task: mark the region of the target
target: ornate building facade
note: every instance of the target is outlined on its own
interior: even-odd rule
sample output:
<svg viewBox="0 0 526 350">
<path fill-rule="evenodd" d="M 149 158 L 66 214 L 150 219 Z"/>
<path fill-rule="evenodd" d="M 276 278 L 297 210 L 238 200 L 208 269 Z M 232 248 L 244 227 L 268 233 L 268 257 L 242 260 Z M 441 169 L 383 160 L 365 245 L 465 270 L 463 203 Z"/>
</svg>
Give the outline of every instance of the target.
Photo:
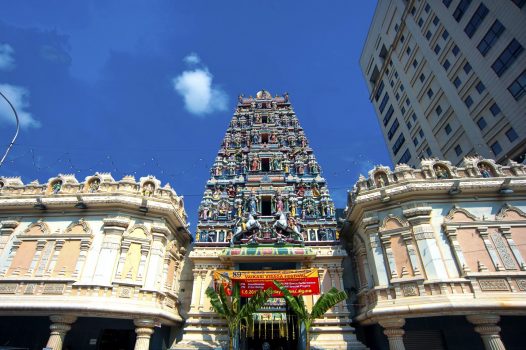
<svg viewBox="0 0 526 350">
<path fill-rule="evenodd" d="M 227 341 L 227 330 L 224 321 L 214 313 L 204 290 L 213 284 L 213 272 L 217 270 L 269 270 L 318 268 L 322 292 L 333 287 L 344 289 L 342 263 L 347 254 L 339 244 L 334 205 L 316 159 L 289 101 L 288 95 L 272 97 L 269 92 L 262 90 L 254 97 L 245 98 L 241 96 L 211 171 L 200 207 L 195 244 L 189 255 L 192 265 L 193 277 L 182 277 L 193 282 L 190 308 L 182 339 L 174 349 L 191 349 L 218 348 Z M 363 345 L 357 341 L 353 329 L 350 325 L 349 309 L 342 302 L 315 324 L 312 330 L 312 345 L 322 349 L 363 349 Z M 240 336 L 239 345 L 241 349 L 260 348 L 263 342 L 269 342 L 272 348 L 300 348 L 298 337 L 289 324 L 285 335 L 279 332 L 274 316 L 270 315 L 263 332 L 261 319 L 255 326 L 256 332 L 253 338 Z M 310 307 L 317 300 L 317 296 L 303 296 Z"/>
<path fill-rule="evenodd" d="M 369 172 L 369 178 L 361 176 L 350 194 L 342 236 L 354 260 L 356 283 L 356 322 L 363 328 L 365 343 L 375 349 L 519 349 L 524 347 L 522 326 L 526 319 L 526 166 L 513 162 L 503 167 L 490 160 L 475 157 L 465 158 L 461 167 L 452 166 L 450 162 L 433 159 L 423 159 L 420 170 L 398 164 L 393 171 L 387 167 L 378 166 Z"/>
<path fill-rule="evenodd" d="M 80 183 L 73 175 L 60 175 L 43 184 L 36 182 L 25 184 L 18 178 L 0 178 L 0 345 L 7 345 L 22 349 L 40 349 L 44 347 L 56 350 L 64 348 L 85 349 L 138 349 L 169 347 L 171 334 L 184 322 L 179 312 L 180 300 L 184 299 L 184 289 L 180 288 L 179 273 L 184 267 L 184 258 L 191 242 L 183 201 L 168 184 L 162 187 L 159 180 L 151 176 L 136 181 L 132 175 L 116 182 L 109 173 L 97 173 Z"/>
</svg>

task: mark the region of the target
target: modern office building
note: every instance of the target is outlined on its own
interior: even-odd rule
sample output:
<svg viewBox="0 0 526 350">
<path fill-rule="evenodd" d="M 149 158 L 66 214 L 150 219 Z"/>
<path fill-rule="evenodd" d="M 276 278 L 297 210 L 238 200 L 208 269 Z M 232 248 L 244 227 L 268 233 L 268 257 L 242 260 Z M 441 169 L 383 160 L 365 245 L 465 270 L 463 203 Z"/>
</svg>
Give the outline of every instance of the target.
<svg viewBox="0 0 526 350">
<path fill-rule="evenodd" d="M 458 168 L 449 162 L 425 158 L 418 170 L 401 164 L 392 170 L 388 167 L 377 166 L 369 172 L 368 178 L 361 177 L 350 192 L 345 223 L 341 232 L 341 238 L 355 262 L 355 270 L 344 273 L 357 279 L 355 290 L 356 315 L 354 319 L 366 345 L 375 350 L 446 349 L 475 349 L 498 350 L 524 348 L 524 324 L 526 317 L 526 166 L 513 162 L 506 166 L 497 165 L 495 161 L 478 157 L 466 157 Z"/>
<path fill-rule="evenodd" d="M 435 157 L 459 164 L 465 156 L 478 155 L 495 159 L 500 163 L 508 159 L 522 162 L 526 151 L 526 54 L 526 0 L 435 0 L 379 0 L 361 57 L 360 63 L 393 164 L 405 163 L 416 167 L 422 157 Z"/>
</svg>

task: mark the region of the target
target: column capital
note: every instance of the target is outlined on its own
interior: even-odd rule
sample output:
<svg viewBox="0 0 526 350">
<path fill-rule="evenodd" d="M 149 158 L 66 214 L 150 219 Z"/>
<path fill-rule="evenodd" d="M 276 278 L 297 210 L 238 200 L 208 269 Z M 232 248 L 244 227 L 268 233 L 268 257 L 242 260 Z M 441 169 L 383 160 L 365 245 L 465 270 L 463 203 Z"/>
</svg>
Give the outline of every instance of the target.
<svg viewBox="0 0 526 350">
<path fill-rule="evenodd" d="M 77 317 L 72 315 L 51 315 L 50 318 L 50 320 L 54 323 L 70 324 L 74 323 L 77 319 Z"/>
<path fill-rule="evenodd" d="M 405 324 L 405 319 L 403 318 L 387 318 L 385 319 L 381 319 L 377 322 L 385 329 L 393 329 L 402 328 Z"/>
<path fill-rule="evenodd" d="M 151 328 L 155 327 L 156 321 L 152 319 L 134 319 L 134 324 L 136 327 L 147 328 Z"/>
<path fill-rule="evenodd" d="M 475 314 L 471 315 L 467 315 L 466 317 L 469 322 L 475 325 L 486 325 L 495 324 L 499 322 L 500 321 L 500 317 L 499 315 L 491 314 Z"/>
</svg>

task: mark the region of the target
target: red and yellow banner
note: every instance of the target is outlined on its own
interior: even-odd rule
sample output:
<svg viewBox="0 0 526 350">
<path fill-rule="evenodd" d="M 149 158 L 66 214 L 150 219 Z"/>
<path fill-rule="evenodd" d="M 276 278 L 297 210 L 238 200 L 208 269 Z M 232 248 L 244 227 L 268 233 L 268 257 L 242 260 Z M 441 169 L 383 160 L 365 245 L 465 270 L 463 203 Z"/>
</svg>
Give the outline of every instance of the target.
<svg viewBox="0 0 526 350">
<path fill-rule="evenodd" d="M 219 270 L 214 272 L 214 281 L 216 285 L 221 282 L 224 286 L 226 291 L 230 296 L 232 288 L 232 283 L 239 283 L 240 287 L 240 293 L 242 297 L 252 297 L 258 290 L 271 288 L 275 290 L 273 297 L 279 297 L 284 296 L 277 289 L 272 281 L 278 281 L 288 289 L 292 295 L 311 295 L 320 294 L 318 269 L 304 269 L 302 270 L 279 270 L 257 271 L 247 271 Z"/>
</svg>

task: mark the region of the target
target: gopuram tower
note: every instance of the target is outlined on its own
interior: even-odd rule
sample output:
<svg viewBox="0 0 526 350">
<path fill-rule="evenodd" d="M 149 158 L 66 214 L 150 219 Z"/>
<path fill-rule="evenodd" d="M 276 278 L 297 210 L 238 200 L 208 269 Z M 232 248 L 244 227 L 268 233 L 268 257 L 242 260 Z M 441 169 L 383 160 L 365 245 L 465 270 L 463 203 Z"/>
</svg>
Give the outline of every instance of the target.
<svg viewBox="0 0 526 350">
<path fill-rule="evenodd" d="M 343 290 L 343 261 L 347 254 L 339 242 L 333 202 L 317 161 L 290 103 L 288 94 L 274 97 L 263 89 L 253 98 L 240 96 L 236 109 L 211 170 L 200 207 L 194 247 L 189 256 L 192 265 L 193 283 L 190 306 L 182 339 L 174 348 L 179 349 L 200 349 L 225 347 L 228 339 L 225 321 L 214 312 L 204 291 L 213 284 L 214 271 L 220 270 L 253 271 L 317 269 L 321 293 L 333 287 Z M 360 349 L 365 348 L 356 338 L 350 323 L 349 311 L 345 303 L 340 303 L 313 325 L 310 346 L 321 349 Z M 256 324 L 254 337 L 239 336 L 238 349 L 261 349 L 263 343 L 268 342 L 272 349 L 302 349 L 297 329 L 286 329 L 273 323 L 276 318 L 272 313 L 288 313 L 283 299 L 278 299 L 269 309 L 270 315 L 263 331 L 263 324 Z M 318 295 L 302 296 L 310 308 L 317 301 Z"/>
</svg>

